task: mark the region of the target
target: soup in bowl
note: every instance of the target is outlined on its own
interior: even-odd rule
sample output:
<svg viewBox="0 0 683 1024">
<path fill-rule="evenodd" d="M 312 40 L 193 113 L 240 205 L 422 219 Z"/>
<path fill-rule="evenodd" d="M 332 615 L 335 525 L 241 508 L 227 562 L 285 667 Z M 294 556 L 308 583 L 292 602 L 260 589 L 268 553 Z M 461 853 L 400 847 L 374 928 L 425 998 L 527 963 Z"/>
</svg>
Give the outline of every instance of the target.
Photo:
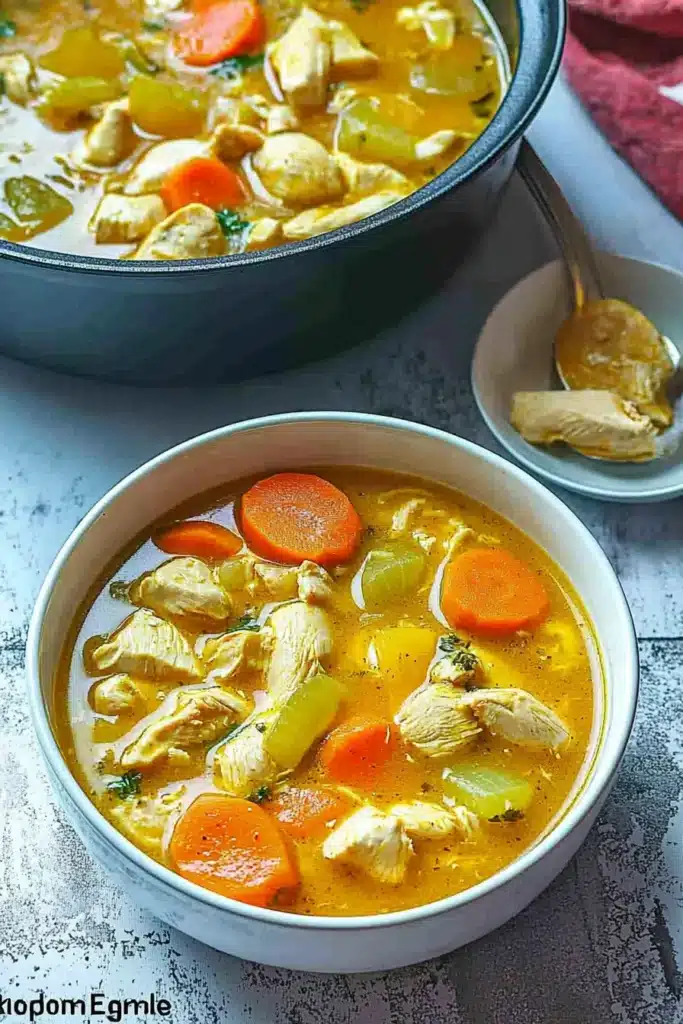
<svg viewBox="0 0 683 1024">
<path fill-rule="evenodd" d="M 586 531 L 549 492 L 494 456 L 434 430 L 379 418 L 332 415 L 276 418 L 218 432 L 182 446 L 125 480 L 81 526 L 53 570 L 36 612 L 30 643 L 30 665 L 39 733 L 75 824 L 97 852 L 160 916 L 221 949 L 266 962 L 320 970 L 374 969 L 426 958 L 473 938 L 511 916 L 545 885 L 577 847 L 604 797 L 630 729 L 636 690 L 636 663 L 629 614 L 611 569 Z M 389 926 L 394 943 L 372 929 Z M 617 672 L 621 703 L 611 700 Z"/>
</svg>

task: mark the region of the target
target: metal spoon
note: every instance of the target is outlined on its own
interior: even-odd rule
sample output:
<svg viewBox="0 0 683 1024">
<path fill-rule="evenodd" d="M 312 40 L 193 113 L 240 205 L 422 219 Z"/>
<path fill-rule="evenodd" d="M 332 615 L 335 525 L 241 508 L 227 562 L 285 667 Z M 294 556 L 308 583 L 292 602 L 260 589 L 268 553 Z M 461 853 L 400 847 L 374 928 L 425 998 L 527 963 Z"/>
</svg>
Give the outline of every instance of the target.
<svg viewBox="0 0 683 1024">
<path fill-rule="evenodd" d="M 572 211 L 560 187 L 527 140 L 522 139 L 517 162 L 517 168 L 527 188 L 539 207 L 555 238 L 564 259 L 574 309 L 579 311 L 587 301 L 606 298 L 590 242 L 581 224 Z M 683 362 L 679 348 L 666 336 L 660 335 L 675 371 L 667 387 L 670 400 L 674 402 L 683 392 Z M 563 387 L 570 389 L 555 358 L 556 371 Z"/>
</svg>

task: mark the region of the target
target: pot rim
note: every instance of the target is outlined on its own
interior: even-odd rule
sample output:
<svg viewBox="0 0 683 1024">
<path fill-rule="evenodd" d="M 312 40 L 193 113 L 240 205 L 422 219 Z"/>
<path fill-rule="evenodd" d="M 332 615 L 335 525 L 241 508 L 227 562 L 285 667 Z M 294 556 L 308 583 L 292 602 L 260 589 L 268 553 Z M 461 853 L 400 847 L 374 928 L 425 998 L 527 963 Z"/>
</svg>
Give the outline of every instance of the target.
<svg viewBox="0 0 683 1024">
<path fill-rule="evenodd" d="M 26 666 L 30 708 L 39 743 L 50 768 L 66 795 L 103 841 L 114 847 L 119 856 L 161 887 L 217 910 L 269 925 L 332 932 L 385 928 L 432 918 L 474 904 L 528 872 L 582 824 L 609 791 L 629 740 L 635 715 L 639 685 L 639 661 L 634 622 L 621 585 L 605 553 L 578 517 L 551 491 L 525 471 L 483 447 L 439 429 L 401 419 L 356 412 L 319 411 L 277 414 L 246 420 L 201 434 L 169 449 L 143 464 L 110 489 L 77 525 L 56 556 L 41 587 L 31 619 L 26 647 Z M 580 537 L 595 572 L 603 572 L 612 582 L 612 615 L 622 633 L 627 671 L 619 681 L 619 703 L 623 713 L 620 727 L 607 745 L 604 741 L 604 731 L 583 784 L 563 816 L 547 834 L 500 871 L 480 883 L 454 895 L 413 908 L 372 916 L 325 917 L 297 915 L 281 910 L 253 907 L 214 893 L 188 881 L 142 852 L 102 815 L 71 773 L 53 734 L 41 685 L 39 666 L 42 628 L 48 606 L 61 572 L 90 527 L 121 494 L 166 463 L 184 457 L 207 444 L 249 431 L 295 423 L 349 423 L 388 428 L 398 433 L 414 433 L 463 451 L 489 465 L 492 471 L 522 483 L 532 499 L 543 503 L 560 527 L 563 521 Z M 607 708 L 614 696 L 608 693 Z"/>
<path fill-rule="evenodd" d="M 495 116 L 482 134 L 465 153 L 438 176 L 402 200 L 371 216 L 326 234 L 261 251 L 204 259 L 169 261 L 132 261 L 59 252 L 0 240 L 0 258 L 23 264 L 94 274 L 176 274 L 219 273 L 229 267 L 249 266 L 338 246 L 347 241 L 395 222 L 432 202 L 481 172 L 520 137 L 532 121 L 554 82 L 561 61 L 566 27 L 565 0 L 514 0 L 519 24 L 519 51 L 512 81 Z M 547 22 L 555 29 L 552 33 L 546 29 Z"/>
</svg>

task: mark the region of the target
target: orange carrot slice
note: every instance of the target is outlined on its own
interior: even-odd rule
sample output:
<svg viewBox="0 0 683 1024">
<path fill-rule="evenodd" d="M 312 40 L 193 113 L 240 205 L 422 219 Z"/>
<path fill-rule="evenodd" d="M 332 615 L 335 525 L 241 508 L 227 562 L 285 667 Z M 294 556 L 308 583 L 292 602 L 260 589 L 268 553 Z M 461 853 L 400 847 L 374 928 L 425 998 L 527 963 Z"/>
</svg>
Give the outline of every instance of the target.
<svg viewBox="0 0 683 1024">
<path fill-rule="evenodd" d="M 289 785 L 265 804 L 265 809 L 276 818 L 285 832 L 296 839 L 317 838 L 327 834 L 329 824 L 343 817 L 351 808 L 351 800 L 330 788 L 319 786 L 298 787 Z"/>
<path fill-rule="evenodd" d="M 351 559 L 360 542 L 362 530 L 361 520 L 347 496 L 327 480 L 312 474 L 293 472 L 285 472 L 263 479 L 251 487 L 241 499 L 241 526 L 248 545 L 258 554 L 275 561 L 293 564 L 309 559 L 321 565 L 334 565 Z"/>
<path fill-rule="evenodd" d="M 237 55 L 252 52 L 263 45 L 266 33 L 265 19 L 258 3 L 254 0 L 215 0 L 211 3 L 203 2 L 195 3 L 193 16 L 179 27 L 175 35 L 174 44 L 177 55 L 188 64 L 195 66 L 207 66 Z"/>
<path fill-rule="evenodd" d="M 188 808 L 175 827 L 170 845 L 170 856 L 179 874 L 209 890 L 248 904 L 265 907 L 283 890 L 291 890 L 298 884 L 299 878 L 286 841 L 276 821 L 259 806 L 249 801 L 215 793 L 207 793 L 199 796 Z"/>
<path fill-rule="evenodd" d="M 539 625 L 548 614 L 549 606 L 548 596 L 537 574 L 525 564 L 505 549 L 482 548 L 467 551 L 453 559 L 446 567 L 442 583 L 441 604 L 444 615 L 452 627 L 502 635 Z"/>
<path fill-rule="evenodd" d="M 153 538 L 156 546 L 166 553 L 218 560 L 229 558 L 236 554 L 243 545 L 241 538 L 225 527 L 217 523 L 197 520 L 189 520 L 173 526 L 159 533 Z"/>
<path fill-rule="evenodd" d="M 354 785 L 368 786 L 375 782 L 381 771 L 390 757 L 395 745 L 392 725 L 386 721 L 361 718 L 352 718 L 335 729 L 329 736 L 321 748 L 320 759 L 329 777 L 338 782 Z"/>
<path fill-rule="evenodd" d="M 201 203 L 215 210 L 237 206 L 243 204 L 247 197 L 247 191 L 238 174 L 217 159 L 206 157 L 197 157 L 187 161 L 174 169 L 167 175 L 160 189 L 161 196 L 168 210 L 172 212 L 193 203 Z"/>
</svg>

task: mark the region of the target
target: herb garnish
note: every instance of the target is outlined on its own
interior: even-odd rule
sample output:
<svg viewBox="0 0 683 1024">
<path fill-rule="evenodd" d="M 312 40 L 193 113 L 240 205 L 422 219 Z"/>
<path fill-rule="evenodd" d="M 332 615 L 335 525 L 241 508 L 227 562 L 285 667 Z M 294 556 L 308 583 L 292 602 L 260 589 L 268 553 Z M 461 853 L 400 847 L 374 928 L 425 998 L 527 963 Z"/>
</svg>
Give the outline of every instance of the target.
<svg viewBox="0 0 683 1024">
<path fill-rule="evenodd" d="M 460 638 L 454 633 L 450 633 L 440 638 L 438 642 L 438 649 L 445 653 L 453 653 L 461 647 L 466 646 Z"/>
<path fill-rule="evenodd" d="M 238 78 L 246 71 L 252 68 L 262 65 L 264 60 L 264 53 L 259 54 L 243 54 L 228 58 L 210 70 L 210 74 L 217 77 L 232 80 Z"/>
<path fill-rule="evenodd" d="M 9 38 L 15 36 L 17 32 L 17 27 L 15 23 L 4 14 L 0 12 L 0 38 Z"/>
<path fill-rule="evenodd" d="M 494 816 L 488 820 L 492 822 L 516 822 L 524 818 L 524 814 L 521 810 L 513 808 L 508 808 L 503 814 Z"/>
<path fill-rule="evenodd" d="M 108 783 L 106 787 L 108 791 L 113 793 L 121 799 L 126 799 L 139 793 L 142 776 L 140 772 L 131 770 Z"/>
<path fill-rule="evenodd" d="M 113 580 L 109 586 L 109 594 L 113 599 L 126 602 L 129 602 L 129 593 L 130 585 L 124 581 L 120 580 Z"/>
<path fill-rule="evenodd" d="M 271 795 L 271 788 L 267 785 L 260 786 L 246 798 L 250 801 L 259 804 L 269 799 Z"/>
<path fill-rule="evenodd" d="M 476 100 L 470 102 L 470 107 L 475 115 L 482 118 L 491 116 L 492 112 L 492 102 L 495 98 L 495 95 L 493 91 L 489 91 L 488 93 Z"/>
<path fill-rule="evenodd" d="M 368 8 L 375 0 L 349 0 L 351 6 L 355 12 L 361 14 L 366 12 Z"/>
<path fill-rule="evenodd" d="M 167 24 L 162 20 L 143 20 L 141 23 L 143 29 L 149 32 L 163 31 Z"/>
<path fill-rule="evenodd" d="M 256 632 L 259 631 L 260 627 L 258 620 L 249 615 L 243 615 L 234 623 L 226 628 L 225 633 L 230 633 L 238 631 L 247 630 Z"/>
<path fill-rule="evenodd" d="M 245 233 L 251 226 L 249 222 L 242 219 L 235 211 L 228 209 L 216 210 L 216 217 L 223 234 L 229 239 L 236 241 L 241 240 Z"/>
</svg>

